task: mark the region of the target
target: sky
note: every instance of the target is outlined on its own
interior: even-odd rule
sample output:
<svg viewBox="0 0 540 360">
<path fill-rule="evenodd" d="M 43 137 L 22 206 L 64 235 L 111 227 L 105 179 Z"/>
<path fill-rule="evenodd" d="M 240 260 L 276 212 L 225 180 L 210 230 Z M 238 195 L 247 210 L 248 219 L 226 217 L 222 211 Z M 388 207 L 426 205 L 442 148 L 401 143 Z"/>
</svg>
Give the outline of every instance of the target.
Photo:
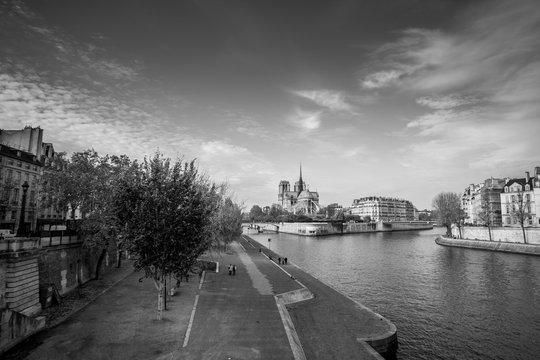
<svg viewBox="0 0 540 360">
<path fill-rule="evenodd" d="M 32 0 L 0 0 L 0 129 L 18 130 L 27 125 L 44 129 L 44 141 L 53 143 L 56 151 L 74 152 L 92 148 L 100 154 L 125 154 L 135 160 L 160 152 L 169 158 L 197 159 L 200 169 L 217 182 L 226 181 L 236 200 L 248 210 L 255 204 L 262 206 L 276 204 L 279 180 L 297 181 L 301 163 L 303 179 L 311 191 L 318 191 L 321 204 L 337 203 L 348 207 L 356 197 L 387 196 L 408 199 L 419 209 L 430 208 L 435 195 L 443 191 L 462 192 L 467 185 L 492 177 L 520 177 L 540 164 L 540 3 L 536 0 L 491 1 L 473 0 L 336 0 L 328 1 L 118 0 L 114 1 Z"/>
</svg>

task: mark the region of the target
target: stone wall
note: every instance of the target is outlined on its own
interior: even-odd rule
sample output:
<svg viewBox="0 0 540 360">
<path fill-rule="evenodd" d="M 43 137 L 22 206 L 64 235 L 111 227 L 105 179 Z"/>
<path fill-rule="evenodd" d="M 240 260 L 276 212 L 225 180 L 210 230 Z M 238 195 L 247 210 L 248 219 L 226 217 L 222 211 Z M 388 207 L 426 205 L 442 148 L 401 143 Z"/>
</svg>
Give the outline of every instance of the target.
<svg viewBox="0 0 540 360">
<path fill-rule="evenodd" d="M 479 240 L 457 239 L 439 236 L 435 241 L 439 245 L 465 248 L 513 253 L 532 255 L 540 255 L 540 246 L 536 245 L 510 242 L 492 241 Z"/>
<path fill-rule="evenodd" d="M 523 243 L 523 235 L 521 227 L 495 227 L 491 229 L 492 241 L 519 243 Z M 462 235 L 461 237 L 465 239 L 478 240 L 489 240 L 489 233 L 487 227 L 466 226 L 461 228 Z M 525 228 L 525 232 L 528 244 L 533 244 L 540 245 L 540 228 Z M 455 225 L 452 229 L 452 233 L 454 237 L 459 237 L 459 229 Z"/>
<path fill-rule="evenodd" d="M 0 354 L 41 329 L 45 327 L 45 317 L 39 317 L 35 318 L 29 317 L 9 309 L 0 309 Z"/>
<path fill-rule="evenodd" d="M 47 247 L 42 249 L 39 256 L 39 279 L 40 289 L 44 292 L 53 284 L 60 294 L 63 295 L 71 291 L 94 277 L 96 265 L 101 252 L 100 250 L 87 249 L 80 243 L 71 245 L 62 245 Z M 100 268 L 100 274 L 104 273 L 110 268 L 116 266 L 117 253 L 110 247 Z M 45 300 L 41 299 L 42 303 Z"/>
</svg>

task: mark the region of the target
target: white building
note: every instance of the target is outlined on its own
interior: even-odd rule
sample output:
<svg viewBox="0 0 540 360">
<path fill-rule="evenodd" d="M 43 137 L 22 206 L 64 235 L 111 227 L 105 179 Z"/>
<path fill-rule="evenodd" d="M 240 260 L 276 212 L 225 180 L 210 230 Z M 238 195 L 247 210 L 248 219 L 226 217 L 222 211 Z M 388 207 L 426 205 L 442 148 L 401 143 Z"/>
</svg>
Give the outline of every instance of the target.
<svg viewBox="0 0 540 360">
<path fill-rule="evenodd" d="M 368 217 L 374 221 L 413 221 L 418 219 L 418 214 L 411 202 L 407 200 L 394 198 L 375 196 L 371 196 L 353 200 L 352 206 L 349 210 L 350 214 L 359 216 L 363 218 Z"/>
<path fill-rule="evenodd" d="M 520 226 L 519 219 L 516 213 L 521 207 L 528 215 L 524 223 L 525 227 L 540 227 L 540 167 L 536 167 L 533 178 L 530 176 L 529 172 L 525 172 L 525 178 L 516 178 L 507 180 L 501 194 L 501 208 L 502 222 L 503 226 L 511 226 L 515 227 Z"/>
<path fill-rule="evenodd" d="M 482 197 L 482 191 L 485 183 L 480 183 L 478 184 L 470 184 L 464 191 L 461 197 L 461 205 L 463 210 L 467 215 L 465 222 L 467 224 L 481 224 L 482 220 L 478 218 L 477 214 L 478 214 L 481 209 Z"/>
</svg>

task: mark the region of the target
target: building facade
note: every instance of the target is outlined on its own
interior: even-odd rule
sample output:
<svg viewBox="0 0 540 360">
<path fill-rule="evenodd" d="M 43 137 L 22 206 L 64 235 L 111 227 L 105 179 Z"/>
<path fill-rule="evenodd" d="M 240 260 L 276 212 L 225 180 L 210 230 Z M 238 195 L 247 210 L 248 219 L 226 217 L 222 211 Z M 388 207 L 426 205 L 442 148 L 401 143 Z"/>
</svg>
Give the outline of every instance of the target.
<svg viewBox="0 0 540 360">
<path fill-rule="evenodd" d="M 418 213 L 413 205 L 410 201 L 396 198 L 375 196 L 370 196 L 353 200 L 352 206 L 349 210 L 350 214 L 362 217 L 363 218 L 369 217 L 372 221 L 411 221 L 418 220 Z"/>
<path fill-rule="evenodd" d="M 485 206 L 491 215 L 491 225 L 497 227 L 502 226 L 501 203 L 501 199 L 500 195 L 507 180 L 498 178 L 491 178 L 485 180 L 484 184 L 481 191 L 481 196 L 482 206 Z M 485 226 L 485 221 L 479 223 Z"/>
<path fill-rule="evenodd" d="M 507 226 L 514 227 L 521 226 L 520 222 L 520 218 L 524 218 L 524 227 L 540 227 L 540 171 L 540 167 L 535 167 L 534 176 L 531 177 L 529 172 L 525 172 L 525 178 L 519 178 L 507 179 L 500 195 L 502 223 L 503 226 Z"/>
<path fill-rule="evenodd" d="M 476 184 L 470 184 L 464 191 L 461 197 L 461 206 L 466 215 L 465 224 L 473 224 L 475 225 L 481 223 L 481 220 L 479 220 L 478 213 L 480 212 L 482 205 L 482 190 L 484 186 L 484 183 L 480 183 Z"/>
<path fill-rule="evenodd" d="M 0 228 L 17 231 L 19 227 L 23 205 L 23 198 L 25 201 L 24 222 L 22 225 L 25 233 L 35 230 L 37 217 L 39 182 L 42 169 L 42 164 L 34 154 L 4 145 L 0 143 Z"/>
<path fill-rule="evenodd" d="M 8 130 L 0 129 L 0 143 L 3 149 L 3 158 L 13 160 L 4 160 L 0 169 L 1 184 L 0 195 L 0 228 L 17 229 L 19 217 L 15 218 L 15 211 L 20 211 L 20 205 L 22 201 L 21 186 L 28 177 L 29 187 L 27 193 L 28 198 L 26 205 L 27 226 L 28 230 L 42 229 L 44 224 L 61 223 L 65 220 L 65 213 L 59 210 L 54 206 L 43 206 L 40 202 L 40 198 L 44 196 L 41 186 L 41 177 L 44 171 L 46 172 L 50 164 L 54 164 L 57 155 L 52 144 L 43 142 L 43 130 L 38 127 L 34 128 L 27 126 L 21 130 Z M 20 172 L 21 183 L 17 185 Z M 10 165 L 13 161 L 15 166 Z"/>
<path fill-rule="evenodd" d="M 297 214 L 315 214 L 320 210 L 319 199 L 319 194 L 308 189 L 302 178 L 302 169 L 300 166 L 300 173 L 299 180 L 295 182 L 293 190 L 291 190 L 289 181 L 284 180 L 280 181 L 278 188 L 278 203 L 282 209 Z"/>
</svg>

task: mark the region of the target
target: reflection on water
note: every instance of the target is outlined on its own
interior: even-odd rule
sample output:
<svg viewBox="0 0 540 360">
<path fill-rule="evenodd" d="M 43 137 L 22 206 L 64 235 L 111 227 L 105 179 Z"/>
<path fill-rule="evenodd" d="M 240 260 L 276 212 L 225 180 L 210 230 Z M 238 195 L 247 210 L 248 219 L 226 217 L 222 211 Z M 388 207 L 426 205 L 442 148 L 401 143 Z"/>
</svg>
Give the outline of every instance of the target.
<svg viewBox="0 0 540 360">
<path fill-rule="evenodd" d="M 443 247 L 433 243 L 437 234 L 444 233 L 444 228 L 426 231 L 358 234 L 314 238 L 285 234 L 269 234 L 251 235 L 265 246 L 270 237 L 272 250 L 281 254 L 320 279 L 391 320 L 397 326 L 400 344 L 398 359 L 536 359 L 540 353 L 540 257 L 455 248 Z"/>
</svg>

